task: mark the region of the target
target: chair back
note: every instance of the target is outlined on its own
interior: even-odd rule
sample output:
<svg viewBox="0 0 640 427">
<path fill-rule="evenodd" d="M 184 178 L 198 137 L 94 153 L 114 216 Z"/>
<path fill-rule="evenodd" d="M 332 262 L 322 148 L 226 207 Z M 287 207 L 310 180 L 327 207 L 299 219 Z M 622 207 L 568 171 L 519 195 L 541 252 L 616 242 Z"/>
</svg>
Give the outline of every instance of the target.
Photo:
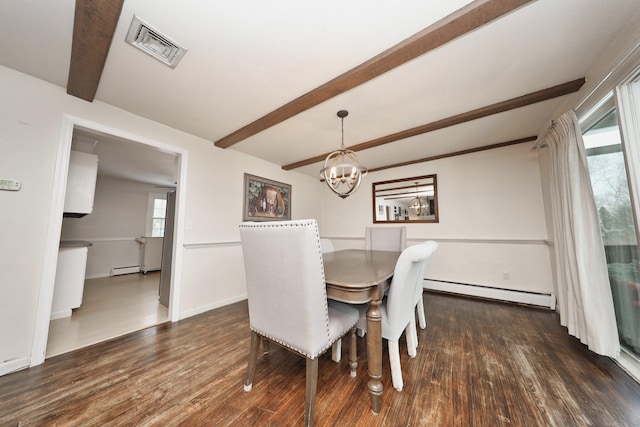
<svg viewBox="0 0 640 427">
<path fill-rule="evenodd" d="M 250 327 L 254 331 L 286 346 L 309 358 L 313 359 L 330 345 L 329 338 L 329 320 L 324 269 L 318 228 L 316 220 L 284 221 L 252 223 L 241 223 L 240 230 L 247 285 Z"/>
<path fill-rule="evenodd" d="M 392 325 L 398 336 L 402 333 L 406 326 L 414 315 L 416 288 L 421 287 L 424 276 L 424 271 L 427 260 L 437 247 L 437 243 L 430 241 L 425 243 L 411 246 L 405 249 L 401 254 L 396 264 L 386 304 L 387 316 L 387 324 Z"/>
<path fill-rule="evenodd" d="M 422 280 L 419 280 L 417 284 L 416 291 L 416 301 L 422 298 L 423 292 L 423 285 Z M 430 248 L 432 249 L 430 254 L 429 257 L 437 250 L 438 246 L 437 242 L 433 241 L 426 241 L 421 244 L 422 245 L 426 245 Z M 425 263 L 423 267 L 422 278 L 424 278 L 426 267 L 427 262 L 425 260 Z M 424 326 L 420 326 L 424 329 L 426 327 L 426 323 L 425 322 Z"/>
<path fill-rule="evenodd" d="M 396 251 L 403 251 L 406 247 L 406 226 L 400 227 L 366 227 L 365 234 L 365 249 L 368 250 Z"/>
</svg>

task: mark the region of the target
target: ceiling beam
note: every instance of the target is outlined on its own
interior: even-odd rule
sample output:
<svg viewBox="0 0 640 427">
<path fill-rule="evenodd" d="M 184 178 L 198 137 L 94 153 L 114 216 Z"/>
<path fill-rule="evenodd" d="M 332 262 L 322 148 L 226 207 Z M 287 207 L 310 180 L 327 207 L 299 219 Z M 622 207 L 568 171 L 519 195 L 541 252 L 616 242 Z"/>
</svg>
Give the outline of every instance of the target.
<svg viewBox="0 0 640 427">
<path fill-rule="evenodd" d="M 576 80 L 551 87 L 487 106 L 483 107 L 419 126 L 361 143 L 347 148 L 353 151 L 360 151 L 421 134 L 460 124 L 477 119 L 529 105 L 572 93 L 576 92 L 582 87 L 585 82 L 584 77 Z M 318 162 L 323 161 L 329 153 L 325 153 L 317 156 L 286 165 L 281 167 L 285 170 L 290 170 Z"/>
<path fill-rule="evenodd" d="M 124 0 L 76 0 L 75 9 L 73 35 L 69 74 L 67 85 L 67 94 L 92 102 L 95 96 L 107 56 L 123 5 Z"/>
<path fill-rule="evenodd" d="M 387 50 L 356 67 L 286 104 L 251 123 L 216 141 L 215 146 L 222 148 L 227 148 L 247 138 L 286 120 L 323 102 L 358 86 L 424 54 L 483 26 L 488 23 L 509 13 L 534 0 L 477 0 L 424 29 Z"/>
<path fill-rule="evenodd" d="M 531 136 L 510 141 L 499 143 L 452 152 L 409 161 L 373 168 L 369 169 L 369 172 L 373 172 L 388 169 L 435 160 L 462 155 L 488 150 L 529 142 L 535 141 L 538 136 Z"/>
<path fill-rule="evenodd" d="M 447 153 L 409 161 L 402 162 L 384 166 L 368 169 L 368 172 L 374 172 L 404 166 L 436 160 L 479 152 L 528 142 L 532 142 L 537 140 L 537 136 L 531 136 L 522 138 L 505 142 L 498 143 Z M 324 178 L 319 181 L 323 182 Z"/>
</svg>

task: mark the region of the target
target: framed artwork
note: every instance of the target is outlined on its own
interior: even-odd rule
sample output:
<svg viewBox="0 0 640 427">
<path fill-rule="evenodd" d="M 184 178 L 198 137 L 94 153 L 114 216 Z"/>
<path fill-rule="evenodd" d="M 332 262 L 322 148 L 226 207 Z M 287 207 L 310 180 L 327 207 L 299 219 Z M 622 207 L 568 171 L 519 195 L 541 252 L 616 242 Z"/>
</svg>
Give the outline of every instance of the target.
<svg viewBox="0 0 640 427">
<path fill-rule="evenodd" d="M 291 220 L 291 185 L 244 173 L 244 184 L 243 221 L 258 221 Z"/>
</svg>

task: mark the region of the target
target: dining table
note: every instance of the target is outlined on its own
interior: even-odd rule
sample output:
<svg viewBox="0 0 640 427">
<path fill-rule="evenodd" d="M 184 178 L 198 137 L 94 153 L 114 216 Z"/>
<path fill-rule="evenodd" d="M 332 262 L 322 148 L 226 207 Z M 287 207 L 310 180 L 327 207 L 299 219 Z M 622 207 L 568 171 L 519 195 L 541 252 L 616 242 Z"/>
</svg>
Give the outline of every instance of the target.
<svg viewBox="0 0 640 427">
<path fill-rule="evenodd" d="M 396 263 L 401 252 L 351 249 L 323 253 L 327 298 L 351 304 L 368 304 L 366 341 L 367 345 L 367 359 L 369 380 L 367 384 L 371 399 L 371 405 L 373 413 L 379 413 L 383 388 L 381 380 L 382 376 L 382 354 L 381 313 L 379 309 L 383 297 L 386 291 L 390 286 Z"/>
</svg>

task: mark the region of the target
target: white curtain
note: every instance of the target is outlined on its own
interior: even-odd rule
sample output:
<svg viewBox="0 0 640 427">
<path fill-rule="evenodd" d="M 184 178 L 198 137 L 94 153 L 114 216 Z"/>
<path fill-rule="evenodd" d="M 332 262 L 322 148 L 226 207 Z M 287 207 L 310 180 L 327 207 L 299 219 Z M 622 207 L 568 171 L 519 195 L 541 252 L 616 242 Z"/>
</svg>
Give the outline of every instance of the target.
<svg viewBox="0 0 640 427">
<path fill-rule="evenodd" d="M 556 292 L 561 324 L 567 327 L 569 334 L 575 336 L 591 350 L 599 354 L 615 358 L 619 355 L 620 347 L 604 249 L 597 214 L 597 210 L 589 178 L 581 131 L 575 113 L 570 111 L 558 119 L 544 137 L 543 143 L 549 147 L 551 197 L 556 263 Z"/>
</svg>

